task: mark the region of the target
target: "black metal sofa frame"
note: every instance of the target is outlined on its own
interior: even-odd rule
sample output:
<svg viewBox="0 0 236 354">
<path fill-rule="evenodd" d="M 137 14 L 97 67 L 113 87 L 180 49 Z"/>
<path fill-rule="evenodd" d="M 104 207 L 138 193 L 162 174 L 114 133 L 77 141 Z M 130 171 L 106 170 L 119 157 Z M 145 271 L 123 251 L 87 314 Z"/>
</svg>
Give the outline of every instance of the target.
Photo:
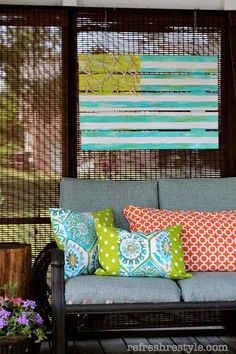
<svg viewBox="0 0 236 354">
<path fill-rule="evenodd" d="M 92 328 L 89 322 L 85 332 L 79 332 L 78 327 L 78 321 L 74 319 L 79 315 L 95 315 L 96 318 L 101 315 L 112 314 L 136 315 L 140 314 L 139 318 L 147 317 L 151 326 L 145 327 L 145 322 L 142 321 L 141 326 L 131 328 L 128 335 L 143 335 L 143 331 L 145 330 L 156 335 L 178 335 L 195 334 L 202 335 L 219 334 L 236 335 L 235 317 L 236 309 L 236 302 L 204 302 L 186 303 L 182 302 L 176 303 L 149 303 L 127 304 L 95 304 L 69 305 L 65 303 L 64 293 L 65 289 L 64 274 L 64 252 L 58 249 L 54 241 L 45 246 L 36 259 L 33 268 L 34 297 L 37 302 L 40 311 L 44 319 L 48 332 L 48 336 L 51 337 L 51 331 L 53 336 L 53 354 L 62 354 L 66 353 L 66 349 L 67 339 L 74 339 L 79 336 L 79 338 L 92 332 L 93 336 L 99 336 L 110 335 L 112 329 L 113 323 L 108 321 L 109 330 L 107 331 L 102 328 L 97 329 Z M 48 272 L 50 265 L 52 265 L 52 283 L 49 283 Z M 161 314 L 156 322 L 150 319 L 152 313 Z M 164 325 L 163 313 L 168 315 L 168 323 Z M 122 332 L 113 330 L 113 335 L 121 335 Z M 155 325 L 159 325 L 156 332 Z M 207 329 L 202 328 L 204 323 Z M 126 330 L 124 330 L 125 335 L 127 336 Z"/>
<path fill-rule="evenodd" d="M 64 276 L 64 252 L 58 249 L 52 250 L 52 297 L 53 339 L 53 354 L 66 354 L 66 328 L 65 321 L 66 315 L 91 314 L 124 313 L 154 312 L 161 311 L 167 312 L 174 311 L 214 311 L 218 310 L 227 312 L 236 311 L 236 301 L 228 302 L 192 302 L 186 303 L 182 302 L 178 303 L 145 303 L 123 304 L 88 304 L 70 305 L 65 303 L 64 293 L 65 289 Z M 226 334 L 235 333 L 235 324 L 233 321 L 233 313 L 231 313 L 232 316 L 225 316 L 225 330 Z"/>
</svg>

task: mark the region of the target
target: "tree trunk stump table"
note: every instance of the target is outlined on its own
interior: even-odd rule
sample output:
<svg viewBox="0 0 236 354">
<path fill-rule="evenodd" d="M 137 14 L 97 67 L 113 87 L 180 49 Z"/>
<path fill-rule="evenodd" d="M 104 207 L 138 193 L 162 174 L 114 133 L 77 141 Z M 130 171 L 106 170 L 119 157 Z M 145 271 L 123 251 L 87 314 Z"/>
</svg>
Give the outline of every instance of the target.
<svg viewBox="0 0 236 354">
<path fill-rule="evenodd" d="M 25 298 L 29 295 L 30 290 L 31 274 L 31 246 L 28 244 L 12 242 L 13 243 L 0 243 L 0 289 L 1 287 L 0 295 L 3 295 L 4 291 L 2 288 L 11 286 L 10 287 L 15 285 L 15 296 Z M 9 296 L 9 293 L 4 294 Z"/>
</svg>

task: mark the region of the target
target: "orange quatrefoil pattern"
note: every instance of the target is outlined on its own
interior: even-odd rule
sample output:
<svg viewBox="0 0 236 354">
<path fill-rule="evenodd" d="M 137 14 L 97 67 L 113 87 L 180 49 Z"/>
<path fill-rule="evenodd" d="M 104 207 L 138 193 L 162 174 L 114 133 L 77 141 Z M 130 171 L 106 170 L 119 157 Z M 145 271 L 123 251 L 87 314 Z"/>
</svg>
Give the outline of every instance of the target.
<svg viewBox="0 0 236 354">
<path fill-rule="evenodd" d="M 163 229 L 169 226 L 178 224 L 182 226 L 181 236 L 184 255 L 185 265 L 186 271 L 236 271 L 236 211 L 209 212 L 187 211 L 174 211 L 158 209 L 138 207 L 129 205 L 124 208 L 124 214 L 128 221 L 132 232 L 139 231 L 146 233 Z"/>
</svg>

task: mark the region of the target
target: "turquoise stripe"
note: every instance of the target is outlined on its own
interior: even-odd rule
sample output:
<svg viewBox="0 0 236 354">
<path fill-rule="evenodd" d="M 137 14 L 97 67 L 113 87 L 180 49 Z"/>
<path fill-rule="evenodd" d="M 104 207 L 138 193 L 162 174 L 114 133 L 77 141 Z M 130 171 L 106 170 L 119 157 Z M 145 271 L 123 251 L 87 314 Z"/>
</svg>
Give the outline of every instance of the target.
<svg viewBox="0 0 236 354">
<path fill-rule="evenodd" d="M 209 56 L 204 56 L 180 55 L 140 55 L 141 63 L 141 64 L 147 62 L 145 61 L 151 62 L 149 61 L 158 62 L 174 62 L 172 61 L 181 62 L 208 62 L 217 63 L 218 57 L 213 55 Z"/>
<path fill-rule="evenodd" d="M 99 123 L 113 122 L 167 122 L 218 122 L 218 115 L 204 116 L 195 116 L 190 114 L 189 116 L 181 116 L 181 111 L 179 116 L 160 116 L 156 115 L 150 116 L 146 115 L 132 116 L 132 114 L 122 116 L 112 115 L 97 116 L 94 114 L 88 115 L 90 116 L 81 114 L 80 117 L 80 121 L 81 123 L 88 122 L 101 122 Z"/>
<path fill-rule="evenodd" d="M 218 102 L 183 102 L 179 101 L 169 102 L 156 102 L 158 101 L 152 102 L 147 101 L 133 102 L 111 101 L 102 101 L 96 102 L 80 101 L 80 108 L 81 110 L 85 109 L 92 110 L 99 107 L 102 111 L 103 108 L 124 109 L 132 108 L 136 110 L 137 108 L 141 109 L 162 108 L 179 108 L 186 109 L 199 108 L 206 109 L 204 108 L 213 109 L 218 109 Z"/>
<path fill-rule="evenodd" d="M 189 73 L 193 75 L 197 74 L 198 75 L 204 75 L 208 76 L 208 74 L 210 74 L 209 76 L 216 76 L 218 73 L 218 69 L 216 68 L 206 68 L 208 69 L 200 68 L 185 69 L 179 68 L 151 68 L 141 67 L 140 70 L 141 73 L 150 73 L 148 72 L 155 73 L 172 73 L 176 72 L 177 73 Z"/>
<path fill-rule="evenodd" d="M 142 79 L 165 79 L 175 79 L 179 80 L 190 79 L 196 79 L 213 80 L 213 79 L 217 80 L 217 76 L 215 75 L 207 75 L 195 73 L 188 74 L 188 75 L 183 73 L 175 74 L 174 73 L 170 74 L 160 74 L 162 73 L 156 74 L 147 74 L 143 73 L 140 76 L 142 81 Z"/>
<path fill-rule="evenodd" d="M 134 138 L 149 137 L 166 137 L 164 138 L 173 137 L 202 137 L 217 138 L 218 136 L 218 132 L 217 130 L 211 131 L 207 131 L 203 129 L 193 129 L 190 131 L 118 131 L 108 130 L 100 131 L 102 130 L 92 131 L 82 131 L 82 137 L 116 137 L 120 138 L 124 137 L 125 138 L 130 137 Z"/>
<path fill-rule="evenodd" d="M 216 85 L 163 85 L 147 85 L 141 84 L 140 86 L 140 90 L 142 91 L 146 91 L 150 90 L 155 91 L 193 91 L 193 94 L 195 94 L 194 92 L 195 90 L 198 91 L 200 90 L 204 92 L 209 91 L 214 91 L 218 92 L 218 86 Z"/>
<path fill-rule="evenodd" d="M 219 144 L 185 144 L 153 144 L 144 144 L 140 143 L 138 144 L 86 144 L 82 144 L 81 149 L 82 150 L 135 150 L 148 149 L 152 150 L 157 149 L 163 150 L 176 149 L 189 149 L 194 150 L 217 149 L 219 148 Z"/>
</svg>

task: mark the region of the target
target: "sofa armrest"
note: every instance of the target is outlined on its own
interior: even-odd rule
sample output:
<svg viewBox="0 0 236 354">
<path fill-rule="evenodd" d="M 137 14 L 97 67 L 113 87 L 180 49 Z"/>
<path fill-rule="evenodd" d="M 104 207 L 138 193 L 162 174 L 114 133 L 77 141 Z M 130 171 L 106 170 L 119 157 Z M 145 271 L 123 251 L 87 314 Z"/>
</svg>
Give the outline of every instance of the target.
<svg viewBox="0 0 236 354">
<path fill-rule="evenodd" d="M 51 319 L 52 315 L 51 296 L 51 283 L 49 280 L 50 268 L 52 260 L 52 250 L 57 248 L 56 242 L 52 241 L 45 246 L 40 252 L 37 256 L 34 262 L 32 269 L 32 298 L 36 301 L 37 305 L 37 310 L 43 318 L 48 331 L 51 331 Z"/>
<path fill-rule="evenodd" d="M 52 301 L 53 335 L 53 354 L 63 354 L 66 352 L 65 343 L 65 294 L 64 271 L 64 251 L 55 248 L 52 252 Z"/>
</svg>

